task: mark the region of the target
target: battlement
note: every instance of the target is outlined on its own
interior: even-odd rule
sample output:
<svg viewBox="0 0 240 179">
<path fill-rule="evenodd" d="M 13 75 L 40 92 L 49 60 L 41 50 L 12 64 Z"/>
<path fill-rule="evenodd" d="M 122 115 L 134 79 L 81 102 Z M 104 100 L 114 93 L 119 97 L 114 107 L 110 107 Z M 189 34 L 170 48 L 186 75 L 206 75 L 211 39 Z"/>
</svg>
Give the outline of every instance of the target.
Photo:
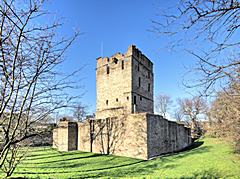
<svg viewBox="0 0 240 179">
<path fill-rule="evenodd" d="M 148 68 L 148 69 L 152 71 L 153 65 L 153 63 L 134 45 L 130 45 L 128 48 L 127 53 L 126 51 L 125 56 L 130 56 L 130 55 L 132 56 L 140 63 L 144 66 Z"/>
<path fill-rule="evenodd" d="M 125 53 L 125 54 L 118 52 L 113 55 L 109 57 L 99 57 L 95 60 L 97 60 L 97 68 L 99 68 L 105 66 L 110 66 L 112 64 L 116 64 L 120 61 L 122 61 L 126 58 L 132 56 L 137 60 L 144 66 L 150 70 L 152 71 L 153 63 L 134 45 L 130 45 Z"/>
</svg>

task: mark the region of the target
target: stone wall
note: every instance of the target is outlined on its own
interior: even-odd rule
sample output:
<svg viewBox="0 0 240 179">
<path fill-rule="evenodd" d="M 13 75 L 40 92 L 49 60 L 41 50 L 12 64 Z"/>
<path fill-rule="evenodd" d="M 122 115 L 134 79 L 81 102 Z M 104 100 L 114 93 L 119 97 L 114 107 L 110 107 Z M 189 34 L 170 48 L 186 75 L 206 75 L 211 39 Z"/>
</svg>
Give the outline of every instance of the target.
<svg viewBox="0 0 240 179">
<path fill-rule="evenodd" d="M 114 154 L 119 156 L 123 156 L 137 158 L 146 159 L 147 157 L 147 124 L 145 118 L 145 114 L 144 113 L 140 114 L 132 114 L 125 117 L 124 116 L 117 118 L 110 118 L 102 120 L 94 120 L 94 139 L 92 148 L 94 153 L 110 154 Z M 90 152 L 90 125 L 88 120 L 84 123 L 78 123 L 79 134 L 78 145 L 78 150 Z"/>
<path fill-rule="evenodd" d="M 53 129 L 53 135 L 52 133 L 53 137 L 52 135 L 53 140 L 52 147 L 56 149 L 58 149 L 58 145 L 59 147 L 58 142 L 59 144 L 58 139 L 59 141 L 58 136 L 58 128 L 54 128 L 56 129 Z"/>
<path fill-rule="evenodd" d="M 84 151 L 86 152 L 90 152 L 90 125 L 89 120 L 87 120 L 83 123 L 84 122 L 79 122 L 78 125 L 78 150 Z"/>
<path fill-rule="evenodd" d="M 60 151 L 64 151 L 77 150 L 78 134 L 78 132 L 77 123 L 68 121 L 60 121 L 57 126 L 57 128 L 53 129 L 53 148 L 57 148 Z"/>
<path fill-rule="evenodd" d="M 152 62 L 144 55 L 135 46 L 131 46 L 132 56 L 132 85 L 133 101 L 132 105 L 134 105 L 134 96 L 136 99 L 136 107 L 135 111 L 138 112 L 146 112 L 153 113 L 153 74 L 152 70 L 153 66 Z"/>
<path fill-rule="evenodd" d="M 162 154 L 174 152 L 179 151 L 183 149 L 191 144 L 191 140 L 190 129 L 185 127 L 181 124 L 175 123 L 177 122 L 169 121 L 161 116 L 147 113 L 140 113 L 136 114 L 131 114 L 126 116 L 122 116 L 118 118 L 114 118 L 114 117 L 102 120 L 94 120 L 94 138 L 93 142 L 92 147 L 94 153 L 111 154 L 136 158 L 143 159 L 148 159 Z M 90 152 L 90 125 L 88 120 L 84 123 L 78 123 L 78 150 Z"/>
<path fill-rule="evenodd" d="M 148 158 L 151 158 L 162 154 L 174 152 L 179 151 L 185 148 L 191 144 L 191 129 L 186 127 L 185 128 L 183 124 L 179 124 L 177 123 L 172 121 L 168 121 L 168 120 L 159 115 L 147 114 L 148 134 Z"/>
</svg>

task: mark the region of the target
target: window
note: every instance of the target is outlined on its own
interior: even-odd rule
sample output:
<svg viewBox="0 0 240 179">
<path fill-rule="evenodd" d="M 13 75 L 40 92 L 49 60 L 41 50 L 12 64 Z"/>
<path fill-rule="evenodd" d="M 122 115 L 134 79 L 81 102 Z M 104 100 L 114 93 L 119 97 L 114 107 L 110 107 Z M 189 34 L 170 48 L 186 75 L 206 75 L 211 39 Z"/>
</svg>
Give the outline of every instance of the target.
<svg viewBox="0 0 240 179">
<path fill-rule="evenodd" d="M 134 104 L 136 104 L 136 96 L 134 96 Z"/>
<path fill-rule="evenodd" d="M 127 100 L 129 100 L 129 97 L 127 95 Z"/>
<path fill-rule="evenodd" d="M 111 73 L 110 72 L 110 69 L 108 65 L 107 67 L 107 74 Z"/>
<path fill-rule="evenodd" d="M 118 98 L 116 98 L 116 102 L 118 102 Z"/>
<path fill-rule="evenodd" d="M 150 83 L 148 83 L 148 92 L 150 92 Z"/>
<path fill-rule="evenodd" d="M 140 101 L 142 101 L 142 96 L 140 96 Z"/>
<path fill-rule="evenodd" d="M 141 86 L 141 78 L 139 76 L 138 82 L 140 88 Z"/>
<path fill-rule="evenodd" d="M 122 61 L 122 71 L 124 68 L 124 61 Z"/>
<path fill-rule="evenodd" d="M 118 63 L 118 59 L 117 58 L 113 58 L 114 63 L 117 64 Z"/>
<path fill-rule="evenodd" d="M 106 105 L 108 105 L 108 100 L 106 100 Z"/>
<path fill-rule="evenodd" d="M 150 71 L 148 71 L 148 77 L 150 80 Z"/>
</svg>

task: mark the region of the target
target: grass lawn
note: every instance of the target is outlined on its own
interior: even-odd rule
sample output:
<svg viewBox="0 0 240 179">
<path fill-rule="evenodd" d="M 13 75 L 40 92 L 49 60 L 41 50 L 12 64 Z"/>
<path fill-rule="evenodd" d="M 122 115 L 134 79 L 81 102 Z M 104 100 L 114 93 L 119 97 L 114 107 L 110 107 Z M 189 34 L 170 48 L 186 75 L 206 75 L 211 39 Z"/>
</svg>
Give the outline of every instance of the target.
<svg viewBox="0 0 240 179">
<path fill-rule="evenodd" d="M 27 157 L 17 168 L 14 173 L 13 177 L 40 178 L 78 178 L 97 177 L 114 178 L 118 177 L 131 178 L 133 177 L 138 178 L 187 178 L 240 178 L 240 156 L 233 154 L 230 146 L 218 139 L 206 138 L 201 140 L 195 144 L 199 146 L 191 150 L 185 151 L 180 153 L 167 156 L 163 156 L 149 161 L 146 161 L 123 157 L 111 156 L 76 151 L 66 152 L 59 152 L 48 147 L 42 147 L 32 148 Z"/>
</svg>

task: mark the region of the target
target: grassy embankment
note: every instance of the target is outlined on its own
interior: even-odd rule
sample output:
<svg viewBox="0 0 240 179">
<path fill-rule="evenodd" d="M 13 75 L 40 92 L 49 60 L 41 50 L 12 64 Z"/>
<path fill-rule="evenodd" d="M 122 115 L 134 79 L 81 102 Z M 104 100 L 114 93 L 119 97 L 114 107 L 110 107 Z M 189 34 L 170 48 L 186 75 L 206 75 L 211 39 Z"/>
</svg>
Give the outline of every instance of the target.
<svg viewBox="0 0 240 179">
<path fill-rule="evenodd" d="M 179 177 L 188 178 L 225 178 L 229 177 L 236 178 L 240 178 L 240 156 L 233 153 L 230 145 L 216 139 L 206 138 L 196 142 L 196 148 L 173 155 L 159 157 L 150 161 L 146 161 L 123 157 L 111 156 L 76 151 L 66 152 L 59 152 L 48 147 L 44 147 L 32 148 L 28 155 L 16 169 L 13 177 L 42 178 L 74 178 L 97 177 L 133 177 L 140 178 L 138 177 L 161 178 L 181 178 Z"/>
</svg>

